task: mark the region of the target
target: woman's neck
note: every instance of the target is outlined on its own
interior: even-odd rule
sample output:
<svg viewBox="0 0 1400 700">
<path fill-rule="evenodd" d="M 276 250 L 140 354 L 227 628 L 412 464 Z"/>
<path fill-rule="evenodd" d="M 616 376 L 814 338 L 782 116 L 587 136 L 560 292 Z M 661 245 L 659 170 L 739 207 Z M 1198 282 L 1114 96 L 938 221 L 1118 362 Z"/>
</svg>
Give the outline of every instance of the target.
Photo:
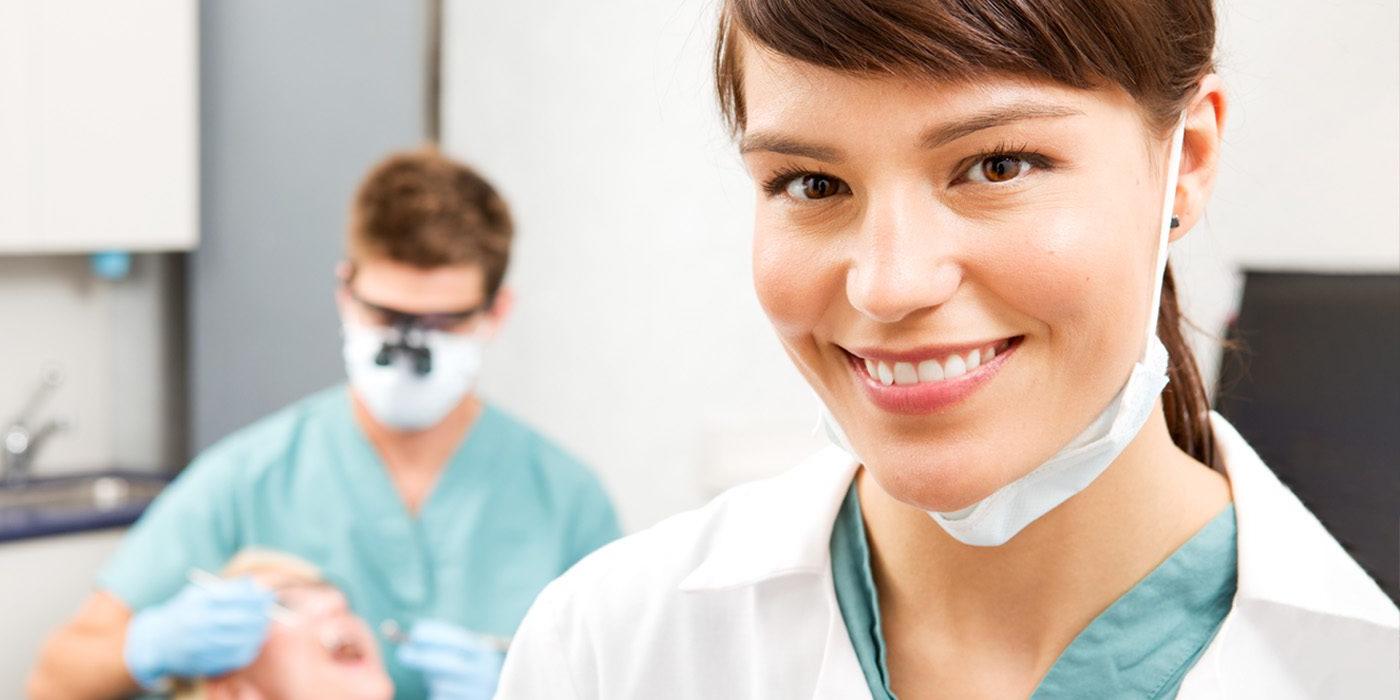
<svg viewBox="0 0 1400 700">
<path fill-rule="evenodd" d="M 1024 690 L 1024 697 L 1064 649 L 1090 621 L 1174 552 L 1230 502 L 1227 480 L 1179 450 L 1172 442 L 1159 403 L 1147 425 L 1109 468 L 1087 488 L 1030 525 L 1004 546 L 983 548 L 965 545 L 945 533 L 924 511 L 891 498 L 863 468 L 857 478 L 894 680 L 913 676 L 912 668 L 962 669 L 962 673 L 976 673 L 967 663 L 983 659 L 1002 674 L 1017 669 L 996 692 Z M 909 687 L 925 687 L 926 677 Z"/>
</svg>

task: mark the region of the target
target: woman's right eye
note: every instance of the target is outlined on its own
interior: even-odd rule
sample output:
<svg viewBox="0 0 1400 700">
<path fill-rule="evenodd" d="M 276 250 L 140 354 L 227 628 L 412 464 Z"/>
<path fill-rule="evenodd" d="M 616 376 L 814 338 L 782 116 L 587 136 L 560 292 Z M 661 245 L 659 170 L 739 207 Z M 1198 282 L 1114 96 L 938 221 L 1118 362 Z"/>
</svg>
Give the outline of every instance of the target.
<svg viewBox="0 0 1400 700">
<path fill-rule="evenodd" d="M 817 173 L 799 173 L 801 174 L 781 175 L 766 188 L 770 194 L 783 194 L 792 199 L 800 201 L 811 201 L 823 199 L 839 194 L 849 193 L 849 187 L 838 178 Z"/>
</svg>

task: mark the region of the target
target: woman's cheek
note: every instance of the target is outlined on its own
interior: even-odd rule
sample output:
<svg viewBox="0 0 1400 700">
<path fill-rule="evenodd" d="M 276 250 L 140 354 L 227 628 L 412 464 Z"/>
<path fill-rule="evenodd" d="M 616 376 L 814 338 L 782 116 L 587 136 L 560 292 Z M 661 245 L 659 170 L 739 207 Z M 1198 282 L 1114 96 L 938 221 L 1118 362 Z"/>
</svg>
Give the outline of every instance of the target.
<svg viewBox="0 0 1400 700">
<path fill-rule="evenodd" d="M 1037 236 L 1020 241 L 1019 261 L 1011 250 L 1004 251 L 1002 270 L 986 277 L 1000 281 L 995 293 L 1022 313 L 1039 321 L 1046 335 L 1039 339 L 1051 362 L 1043 374 L 1051 386 L 1061 387 L 1065 401 L 1075 396 L 1094 397 L 1085 404 L 1100 405 L 1100 396 L 1111 395 L 1121 384 L 1138 353 L 1150 287 L 1147 282 L 1149 263 L 1131 233 L 1136 224 L 1114 211 L 1099 211 L 1094 215 L 1068 216 L 1039 230 Z"/>
<path fill-rule="evenodd" d="M 765 226 L 761 219 L 754 238 L 753 263 L 755 288 L 761 305 L 780 336 L 787 338 L 810 334 L 841 289 L 841 267 L 818 239 Z"/>
<path fill-rule="evenodd" d="M 1120 287 L 1113 279 L 1122 271 L 1121 244 L 1102 222 L 1104 212 L 1063 202 L 1043 207 L 1034 221 L 1026 221 L 1014 228 L 1020 235 L 987 236 L 988 240 L 999 240 L 1000 246 L 986 252 L 985 262 L 995 268 L 986 275 L 1001 289 L 1000 296 L 1025 314 L 1038 320 L 1048 327 L 1052 336 L 1071 331 L 1083 333 L 1101 307 L 1106 287 Z"/>
</svg>

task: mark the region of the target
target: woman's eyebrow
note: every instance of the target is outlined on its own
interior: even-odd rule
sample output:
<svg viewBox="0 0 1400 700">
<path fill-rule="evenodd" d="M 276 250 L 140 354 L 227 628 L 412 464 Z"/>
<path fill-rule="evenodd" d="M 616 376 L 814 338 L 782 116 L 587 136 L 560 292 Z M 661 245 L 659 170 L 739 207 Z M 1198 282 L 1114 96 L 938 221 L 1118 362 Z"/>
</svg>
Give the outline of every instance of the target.
<svg viewBox="0 0 1400 700">
<path fill-rule="evenodd" d="M 936 148 L 979 131 L 1025 120 L 1060 118 L 1071 116 L 1082 115 L 1082 111 L 1065 106 L 1031 102 L 1024 102 L 995 107 L 943 124 L 936 125 L 926 130 L 919 141 L 921 146 L 926 149 Z"/>
<path fill-rule="evenodd" d="M 832 163 L 839 163 L 844 159 L 837 148 L 805 142 L 785 135 L 760 132 L 750 132 L 741 137 L 740 154 L 760 151 L 807 158 Z"/>
<path fill-rule="evenodd" d="M 1024 102 L 994 107 L 928 128 L 918 140 L 922 148 L 933 149 L 979 131 L 1025 120 L 1059 118 L 1082 115 L 1082 111 L 1065 106 L 1032 102 Z M 808 142 L 787 135 L 765 132 L 750 132 L 743 136 L 740 143 L 741 154 L 761 151 L 812 159 L 835 164 L 841 163 L 844 159 L 841 151 L 834 147 Z"/>
</svg>

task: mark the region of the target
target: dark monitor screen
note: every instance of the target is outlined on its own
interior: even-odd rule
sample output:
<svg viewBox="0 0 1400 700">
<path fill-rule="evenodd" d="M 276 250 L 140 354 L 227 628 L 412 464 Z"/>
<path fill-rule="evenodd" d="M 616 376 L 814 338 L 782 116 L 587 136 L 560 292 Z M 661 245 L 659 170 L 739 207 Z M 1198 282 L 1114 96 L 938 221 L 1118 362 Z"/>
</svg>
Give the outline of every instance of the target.
<svg viewBox="0 0 1400 700">
<path fill-rule="evenodd" d="M 1247 272 L 1241 308 L 1227 335 L 1236 347 L 1225 349 L 1216 399 L 1217 410 L 1231 421 L 1284 483 L 1289 486 L 1393 600 L 1400 601 L 1400 453 L 1400 274 L 1360 275 Z"/>
</svg>

